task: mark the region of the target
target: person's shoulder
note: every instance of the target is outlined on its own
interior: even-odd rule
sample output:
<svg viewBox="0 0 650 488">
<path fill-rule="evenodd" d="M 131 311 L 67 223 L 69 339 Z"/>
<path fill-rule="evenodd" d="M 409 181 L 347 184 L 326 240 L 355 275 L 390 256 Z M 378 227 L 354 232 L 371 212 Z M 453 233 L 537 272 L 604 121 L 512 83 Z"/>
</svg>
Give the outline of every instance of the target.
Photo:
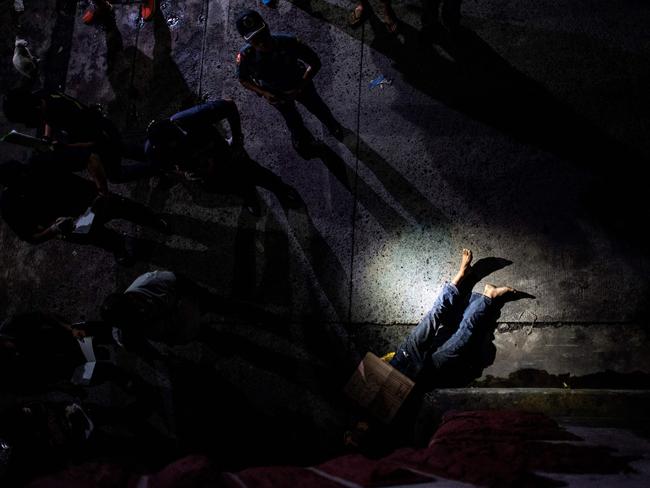
<svg viewBox="0 0 650 488">
<path fill-rule="evenodd" d="M 245 45 L 241 47 L 237 54 L 236 60 L 239 65 L 241 61 L 254 55 L 255 51 L 252 45 L 249 44 L 245 44 Z"/>
<path fill-rule="evenodd" d="M 287 46 L 294 45 L 300 41 L 295 35 L 287 33 L 273 33 L 272 36 L 276 43 L 282 46 Z"/>
</svg>

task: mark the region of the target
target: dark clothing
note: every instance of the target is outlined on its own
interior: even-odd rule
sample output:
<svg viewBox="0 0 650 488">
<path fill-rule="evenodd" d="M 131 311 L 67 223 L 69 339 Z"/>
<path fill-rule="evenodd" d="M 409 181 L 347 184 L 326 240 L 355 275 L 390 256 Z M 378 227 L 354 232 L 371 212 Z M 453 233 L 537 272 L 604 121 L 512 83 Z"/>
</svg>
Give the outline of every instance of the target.
<svg viewBox="0 0 650 488">
<path fill-rule="evenodd" d="M 277 96 L 279 102 L 271 104 L 282 114 L 289 129 L 294 143 L 310 142 L 313 138 L 304 123 L 295 103 L 297 101 L 313 114 L 327 127 L 330 132 L 338 132 L 340 126 L 325 103 L 318 94 L 312 82 L 309 82 L 299 95 L 295 97 L 295 101 L 286 97 L 286 92 L 299 88 L 304 82 L 304 74 L 308 66 L 320 68 L 320 60 L 315 52 L 296 38 L 288 35 L 274 34 L 272 37 L 274 45 L 270 52 L 264 52 L 247 45 L 240 50 L 237 59 L 237 73 L 240 81 L 245 81 L 253 83 Z"/>
<path fill-rule="evenodd" d="M 311 81 L 300 94 L 296 97 L 296 101 L 300 102 L 303 106 L 313 114 L 332 132 L 336 131 L 339 125 L 330 110 L 317 92 Z M 305 126 L 302 117 L 298 111 L 294 101 L 288 100 L 273 105 L 282 115 L 285 121 L 293 139 L 297 141 L 303 141 L 311 139 L 311 135 Z"/>
<path fill-rule="evenodd" d="M 267 188 L 278 195 L 281 199 L 286 196 L 288 188 L 279 177 L 253 160 L 242 150 L 236 156 L 218 128 L 218 124 L 225 119 L 234 120 L 239 118 L 236 106 L 231 102 L 219 100 L 193 107 L 173 115 L 169 120 L 174 124 L 162 134 L 152 135 L 145 145 L 145 150 L 150 161 L 162 169 L 171 169 L 175 163 L 182 169 L 196 173 L 201 178 L 203 189 L 210 192 L 230 192 L 238 194 L 248 201 L 255 201 L 255 187 L 259 186 Z"/>
<path fill-rule="evenodd" d="M 17 374 L 24 380 L 36 381 L 43 383 L 53 381 L 70 379 L 74 370 L 78 365 L 83 364 L 85 360 L 76 338 L 59 323 L 58 319 L 51 315 L 37 312 L 16 315 L 3 322 L 0 326 L 0 334 L 10 338 L 16 346 L 20 355 L 14 365 L 18 370 L 11 373 L 13 375 Z"/>
<path fill-rule="evenodd" d="M 52 130 L 54 139 L 64 144 L 85 143 L 93 142 L 92 146 L 88 148 L 80 148 L 58 147 L 54 152 L 56 158 L 50 162 L 55 162 L 67 170 L 76 171 L 84 169 L 91 153 L 95 153 L 99 155 L 110 179 L 119 178 L 122 147 L 121 137 L 119 131 L 112 122 L 102 115 L 98 109 L 88 107 L 77 100 L 62 93 L 56 92 L 37 92 L 37 96 L 44 101 L 44 121 Z"/>
<path fill-rule="evenodd" d="M 171 164 L 179 164 L 183 169 L 196 170 L 204 164 L 204 159 L 208 156 L 219 162 L 230 160 L 231 152 L 227 142 L 219 131 L 218 124 L 232 115 L 233 110 L 237 116 L 235 105 L 224 100 L 218 100 L 199 105 L 177 113 L 169 119 L 176 128 L 159 139 L 149 138 L 145 144 L 145 152 L 149 161 L 163 169 L 170 169 Z"/>
<path fill-rule="evenodd" d="M 93 183 L 73 174 L 54 171 L 30 171 L 15 179 L 0 195 L 0 212 L 3 218 L 21 240 L 36 244 L 34 235 L 49 227 L 60 217 L 78 217 L 95 204 L 97 191 Z M 147 207 L 117 195 L 111 194 L 100 208 L 94 208 L 96 216 L 89 234 L 69 234 L 65 239 L 82 244 L 92 244 L 117 253 L 122 252 L 124 245 L 122 237 L 115 232 L 104 227 L 104 223 L 116 218 L 120 218 L 144 225 L 155 227 L 159 224 L 156 215 Z"/>
<path fill-rule="evenodd" d="M 314 51 L 294 36 L 282 34 L 272 34 L 274 49 L 269 52 L 263 52 L 255 49 L 248 44 L 241 49 L 237 57 L 237 75 L 240 80 L 250 81 L 275 94 L 279 94 L 296 88 L 301 82 L 307 66 L 320 66 L 320 60 Z"/>
<path fill-rule="evenodd" d="M 13 181 L 7 189 L 0 195 L 0 211 L 3 218 L 21 240 L 33 243 L 33 235 L 54 223 L 57 218 L 68 216 L 76 217 L 82 215 L 92 203 L 97 195 L 97 191 L 95 185 L 89 181 L 75 175 L 53 171 L 32 171 Z"/>
</svg>

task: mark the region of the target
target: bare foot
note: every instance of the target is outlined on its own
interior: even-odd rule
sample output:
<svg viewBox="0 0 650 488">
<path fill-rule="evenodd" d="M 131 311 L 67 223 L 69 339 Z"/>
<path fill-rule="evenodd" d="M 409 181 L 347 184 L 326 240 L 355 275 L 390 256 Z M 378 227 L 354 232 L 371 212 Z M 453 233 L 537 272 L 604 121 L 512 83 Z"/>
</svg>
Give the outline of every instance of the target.
<svg viewBox="0 0 650 488">
<path fill-rule="evenodd" d="M 504 301 L 512 301 L 527 298 L 535 299 L 535 296 L 524 292 L 519 291 L 511 287 L 506 286 L 502 286 L 498 287 L 494 285 L 490 284 L 486 284 L 484 290 L 482 294 L 492 299 L 498 298 Z"/>
<path fill-rule="evenodd" d="M 471 269 L 471 263 L 473 256 L 471 250 L 467 249 L 462 249 L 462 255 L 461 262 L 459 270 L 452 280 L 452 283 L 457 286 L 458 286 L 463 279 L 468 273 Z"/>
</svg>

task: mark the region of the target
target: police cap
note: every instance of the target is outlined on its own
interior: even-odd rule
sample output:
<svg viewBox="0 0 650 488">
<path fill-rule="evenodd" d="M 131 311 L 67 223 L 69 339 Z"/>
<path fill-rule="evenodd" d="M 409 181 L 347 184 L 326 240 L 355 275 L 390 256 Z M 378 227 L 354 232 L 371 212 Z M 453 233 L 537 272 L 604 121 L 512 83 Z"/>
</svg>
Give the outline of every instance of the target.
<svg viewBox="0 0 650 488">
<path fill-rule="evenodd" d="M 236 20 L 236 26 L 239 33 L 240 33 L 247 42 L 257 34 L 263 31 L 267 27 L 263 19 L 259 13 L 249 9 L 242 12 Z"/>
</svg>

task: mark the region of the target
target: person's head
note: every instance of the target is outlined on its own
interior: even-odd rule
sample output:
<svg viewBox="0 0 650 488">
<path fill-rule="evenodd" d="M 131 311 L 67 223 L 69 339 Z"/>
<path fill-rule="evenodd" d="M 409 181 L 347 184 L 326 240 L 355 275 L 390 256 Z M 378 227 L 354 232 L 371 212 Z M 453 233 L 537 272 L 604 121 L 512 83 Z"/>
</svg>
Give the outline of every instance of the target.
<svg viewBox="0 0 650 488">
<path fill-rule="evenodd" d="M 237 29 L 241 36 L 257 50 L 269 52 L 273 46 L 272 37 L 268 26 L 258 12 L 251 10 L 246 10 L 239 15 L 236 23 Z"/>
<path fill-rule="evenodd" d="M 22 123 L 28 127 L 37 127 L 43 123 L 43 103 L 42 99 L 27 89 L 21 88 L 10 90 L 3 98 L 3 111 L 7 119 L 11 122 Z"/>
<path fill-rule="evenodd" d="M 22 176 L 27 171 L 27 166 L 19 162 L 14 160 L 4 162 L 0 163 L 0 185 L 4 186 L 9 185 L 16 180 Z"/>
</svg>

